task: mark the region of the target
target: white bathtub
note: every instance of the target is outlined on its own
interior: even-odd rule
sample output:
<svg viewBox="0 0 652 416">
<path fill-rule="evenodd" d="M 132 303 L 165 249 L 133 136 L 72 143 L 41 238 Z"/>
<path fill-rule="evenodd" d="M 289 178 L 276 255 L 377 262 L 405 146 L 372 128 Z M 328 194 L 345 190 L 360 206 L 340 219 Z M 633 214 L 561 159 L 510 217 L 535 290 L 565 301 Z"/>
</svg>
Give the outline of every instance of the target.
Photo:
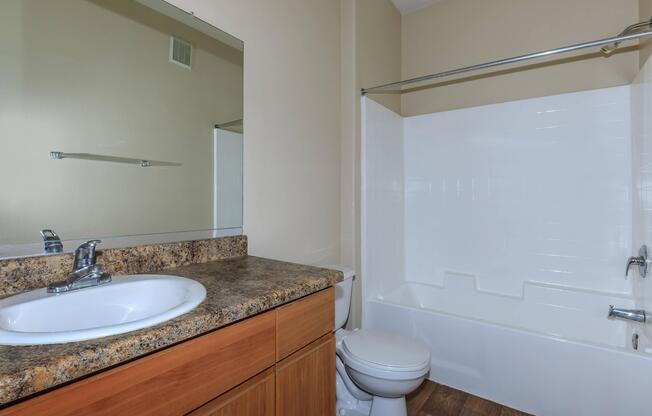
<svg viewBox="0 0 652 416">
<path fill-rule="evenodd" d="M 607 306 L 612 299 L 620 306 L 631 306 L 626 299 L 598 293 L 588 293 L 536 285 L 525 287 L 523 299 L 503 297 L 459 288 L 466 296 L 455 295 L 455 289 L 412 283 L 406 283 L 388 295 L 371 297 L 364 306 L 364 326 L 395 331 L 421 340 L 429 346 L 432 356 L 430 379 L 523 411 L 542 416 L 550 415 L 623 416 L 652 415 L 652 358 L 650 352 L 631 350 L 626 323 L 606 319 Z"/>
<path fill-rule="evenodd" d="M 630 87 L 624 86 L 406 117 L 396 114 L 368 98 L 362 98 L 361 185 L 361 281 L 363 301 L 363 327 L 393 330 L 426 342 L 433 355 L 430 379 L 539 416 L 652 416 L 652 326 L 607 319 L 609 304 L 622 308 L 651 307 L 649 291 L 639 290 L 644 282 L 633 272 L 627 281 L 623 276 L 625 260 L 643 243 L 650 243 L 652 222 L 633 219 L 632 213 L 650 213 L 650 176 L 649 149 L 639 143 L 632 154 Z M 641 347 L 635 352 L 630 344 L 633 331 L 641 332 Z M 638 127 L 639 136 L 648 131 L 649 123 Z M 631 205 L 636 194 L 640 205 Z M 633 169 L 640 178 L 633 182 Z"/>
</svg>

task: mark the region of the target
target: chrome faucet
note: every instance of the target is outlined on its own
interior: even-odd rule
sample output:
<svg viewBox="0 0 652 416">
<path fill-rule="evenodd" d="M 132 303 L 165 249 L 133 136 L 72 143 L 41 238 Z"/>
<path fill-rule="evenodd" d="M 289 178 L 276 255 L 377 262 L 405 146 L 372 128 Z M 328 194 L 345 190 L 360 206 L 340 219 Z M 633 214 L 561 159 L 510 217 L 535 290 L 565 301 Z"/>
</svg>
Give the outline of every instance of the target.
<svg viewBox="0 0 652 416">
<path fill-rule="evenodd" d="M 69 274 L 65 280 L 54 282 L 47 285 L 47 293 L 60 293 L 103 284 L 111 282 L 111 278 L 110 274 L 106 273 L 101 265 L 96 264 L 96 246 L 102 241 L 98 240 L 90 240 L 80 245 L 75 251 L 75 255 L 73 267 L 73 271 Z"/>
<path fill-rule="evenodd" d="M 643 323 L 646 323 L 647 317 L 647 313 L 645 310 L 637 309 L 631 309 L 615 308 L 614 305 L 610 305 L 609 309 L 608 318 L 617 318 L 626 320 L 630 320 Z"/>
<path fill-rule="evenodd" d="M 44 245 L 44 251 L 47 253 L 59 253 L 63 251 L 63 245 L 58 235 L 53 230 L 49 229 L 44 229 L 40 231 L 42 237 Z"/>
</svg>

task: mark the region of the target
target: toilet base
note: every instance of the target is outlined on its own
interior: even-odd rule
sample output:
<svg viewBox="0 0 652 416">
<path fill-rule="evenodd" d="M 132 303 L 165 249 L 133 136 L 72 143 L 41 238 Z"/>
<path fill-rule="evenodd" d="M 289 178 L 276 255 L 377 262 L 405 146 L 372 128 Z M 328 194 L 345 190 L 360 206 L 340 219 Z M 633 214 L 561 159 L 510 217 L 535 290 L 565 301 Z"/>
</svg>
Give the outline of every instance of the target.
<svg viewBox="0 0 652 416">
<path fill-rule="evenodd" d="M 337 398 L 336 405 L 336 412 L 337 416 L 370 416 L 372 400 L 372 396 L 367 394 L 356 389 L 359 397 L 355 397 L 350 391 L 340 373 L 340 371 L 336 371 L 336 394 Z M 344 372 L 344 366 L 338 356 L 336 358 L 338 369 Z M 348 380 L 352 388 L 355 388 L 352 381 Z M 363 400 L 367 398 L 368 396 L 369 400 Z"/>
<path fill-rule="evenodd" d="M 369 416 L 369 412 L 365 413 L 354 409 L 344 408 L 340 408 L 337 413 L 336 416 Z"/>
<path fill-rule="evenodd" d="M 404 396 L 399 398 L 387 398 L 374 395 L 371 408 L 370 416 L 407 416 L 406 400 Z"/>
<path fill-rule="evenodd" d="M 337 416 L 407 416 L 407 413 L 405 397 L 395 398 L 386 398 L 378 396 L 374 396 L 372 401 L 356 401 L 356 403 L 342 403 L 339 399 L 337 403 Z"/>
</svg>

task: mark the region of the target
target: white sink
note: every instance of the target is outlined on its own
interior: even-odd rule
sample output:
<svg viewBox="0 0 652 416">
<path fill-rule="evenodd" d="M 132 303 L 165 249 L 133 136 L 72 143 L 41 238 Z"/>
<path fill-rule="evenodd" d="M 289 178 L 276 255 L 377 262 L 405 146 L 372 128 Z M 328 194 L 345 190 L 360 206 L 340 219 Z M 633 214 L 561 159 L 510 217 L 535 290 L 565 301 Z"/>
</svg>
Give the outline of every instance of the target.
<svg viewBox="0 0 652 416">
<path fill-rule="evenodd" d="M 159 275 L 137 275 L 133 276 L 114 276 L 111 282 L 103 285 L 81 289 L 61 294 L 50 294 L 43 288 L 6 298 L 0 301 L 0 345 L 19 345 L 52 344 L 93 339 L 122 333 L 152 326 L 171 319 L 192 310 L 204 300 L 206 293 L 204 286 L 198 282 L 183 277 Z"/>
</svg>

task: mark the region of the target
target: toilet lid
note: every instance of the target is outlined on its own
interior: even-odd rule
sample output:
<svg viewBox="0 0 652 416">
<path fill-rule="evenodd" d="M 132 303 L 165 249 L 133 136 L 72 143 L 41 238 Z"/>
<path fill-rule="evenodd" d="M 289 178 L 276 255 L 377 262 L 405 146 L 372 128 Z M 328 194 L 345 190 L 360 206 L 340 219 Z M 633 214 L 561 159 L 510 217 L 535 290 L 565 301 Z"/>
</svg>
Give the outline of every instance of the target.
<svg viewBox="0 0 652 416">
<path fill-rule="evenodd" d="M 347 336 L 342 341 L 342 347 L 349 355 L 369 363 L 384 367 L 390 367 L 396 371 L 418 371 L 429 365 L 430 359 L 430 351 L 419 341 L 392 333 L 374 330 L 359 330 Z"/>
</svg>

